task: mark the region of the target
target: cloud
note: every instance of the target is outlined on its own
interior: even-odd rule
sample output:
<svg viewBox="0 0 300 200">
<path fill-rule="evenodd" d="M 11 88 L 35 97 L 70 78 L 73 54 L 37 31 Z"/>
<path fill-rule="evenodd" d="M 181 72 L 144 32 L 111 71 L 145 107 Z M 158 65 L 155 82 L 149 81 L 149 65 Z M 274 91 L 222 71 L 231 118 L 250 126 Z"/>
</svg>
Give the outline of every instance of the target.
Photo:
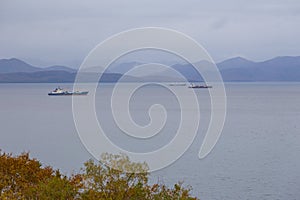
<svg viewBox="0 0 300 200">
<path fill-rule="evenodd" d="M 143 1 L 137 0 L 126 1 L 108 0 L 81 1 L 77 0 L 69 1 L 57 0 L 47 1 L 29 0 L 25 1 L 9 0 L 2 0 L 0 4 L 0 57 L 18 57 L 37 65 L 65 64 L 78 66 L 87 53 L 100 42 L 113 34 L 132 28 L 148 26 L 158 26 L 170 28 L 183 32 L 194 38 L 206 48 L 215 60 L 220 60 L 238 55 L 244 55 L 249 58 L 259 60 L 279 55 L 300 55 L 299 23 L 300 19 L 300 2 L 296 0 L 282 1 L 278 0 L 252 1 L 219 1 L 215 0 L 209 1 L 192 0 L 188 1 L 175 0 L 171 1 L 157 0 L 147 0 Z"/>
</svg>

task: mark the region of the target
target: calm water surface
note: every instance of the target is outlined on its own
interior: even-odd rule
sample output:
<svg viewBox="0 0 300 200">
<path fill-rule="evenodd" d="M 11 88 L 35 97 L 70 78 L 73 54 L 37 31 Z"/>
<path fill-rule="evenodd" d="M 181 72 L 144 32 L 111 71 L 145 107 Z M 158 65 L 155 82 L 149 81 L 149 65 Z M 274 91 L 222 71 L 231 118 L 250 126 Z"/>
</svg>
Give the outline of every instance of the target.
<svg viewBox="0 0 300 200">
<path fill-rule="evenodd" d="M 169 184 L 182 180 L 193 187 L 193 194 L 204 200 L 219 199 L 300 199 L 300 83 L 227 83 L 226 87 L 228 102 L 227 118 L 221 138 L 209 156 L 202 160 L 198 160 L 197 155 L 208 125 L 210 114 L 208 93 L 205 89 L 196 91 L 199 99 L 201 110 L 201 120 L 197 138 L 184 156 L 170 166 L 152 174 L 151 181 Z M 51 165 L 67 173 L 79 170 L 83 162 L 92 158 L 81 143 L 76 131 L 72 114 L 72 99 L 68 97 L 50 97 L 46 94 L 58 84 L 0 84 L 0 149 L 17 154 L 23 151 L 30 151 L 31 155 L 38 158 L 46 165 Z M 177 129 L 180 112 L 176 99 L 165 89 L 155 86 L 144 87 L 134 95 L 130 104 L 133 119 L 139 124 L 147 124 L 149 117 L 147 113 L 149 106 L 155 103 L 160 103 L 165 106 L 168 111 L 168 121 L 162 132 L 150 141 L 137 141 L 124 135 L 115 125 L 109 107 L 109 99 L 113 86 L 108 84 L 97 90 L 96 99 L 97 117 L 102 123 L 106 131 L 110 133 L 109 138 L 117 144 L 129 150 L 140 151 L 147 151 L 156 149 L 166 144 L 173 136 Z M 66 88 L 73 88 L 68 84 L 59 84 Z M 126 89 L 126 84 L 122 87 Z"/>
</svg>

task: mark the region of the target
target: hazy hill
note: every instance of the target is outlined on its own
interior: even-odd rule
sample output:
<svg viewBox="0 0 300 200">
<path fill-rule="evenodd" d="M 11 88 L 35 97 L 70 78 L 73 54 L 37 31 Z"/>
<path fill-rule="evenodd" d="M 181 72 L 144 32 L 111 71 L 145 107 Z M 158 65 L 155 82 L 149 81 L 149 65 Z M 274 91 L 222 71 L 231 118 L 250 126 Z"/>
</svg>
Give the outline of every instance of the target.
<svg viewBox="0 0 300 200">
<path fill-rule="evenodd" d="M 239 57 L 229 59 L 217 64 L 224 81 L 300 81 L 300 56 L 283 56 L 260 62 L 255 62 Z M 0 59 L 0 83 L 11 82 L 73 82 L 76 75 L 76 70 L 65 66 L 53 66 L 42 68 L 33 66 L 15 58 L 10 59 Z M 129 82 L 140 81 L 182 81 L 172 70 L 168 69 L 167 70 L 150 73 L 143 76 L 125 76 L 123 80 Z M 111 68 L 102 77 L 101 81 L 106 82 L 115 82 L 119 80 L 123 73 L 135 66 L 141 64 L 136 62 L 132 62 L 130 63 L 125 63 L 117 64 Z M 170 67 L 175 70 L 187 78 L 190 82 L 203 80 L 200 74 L 198 74 L 191 64 L 175 64 Z M 93 71 L 85 71 L 83 80 L 88 83 L 91 80 L 95 80 L 95 77 L 100 76 L 100 74 L 93 73 Z M 206 69 L 210 70 L 212 63 L 201 61 L 198 64 L 206 67 Z"/>
<path fill-rule="evenodd" d="M 15 58 L 10 58 L 12 59 L 1 59 L 0 62 L 0 73 L 5 73 L 22 72 L 35 72 L 41 70 L 40 68 L 36 67 L 33 66 L 20 60 Z"/>
<path fill-rule="evenodd" d="M 221 72 L 222 76 L 225 81 L 300 81 L 300 56 L 295 57 L 287 56 L 283 56 L 281 57 L 277 57 L 273 59 L 261 62 L 254 62 L 239 58 L 235 58 L 225 61 L 221 63 L 217 64 Z"/>
<path fill-rule="evenodd" d="M 7 73 L 24 72 L 28 72 L 47 71 L 59 71 L 76 72 L 76 70 L 65 66 L 60 66 L 58 65 L 46 67 L 44 68 L 33 66 L 21 60 L 14 58 L 10 58 L 12 59 L 0 59 L 0 73 Z"/>
<path fill-rule="evenodd" d="M 60 71 L 47 71 L 27 72 L 4 73 L 0 73 L 0 82 L 3 83 L 45 83 L 66 82 L 73 82 L 76 74 L 75 73 L 71 73 L 59 70 Z"/>
<path fill-rule="evenodd" d="M 66 67 L 67 66 L 54 65 L 56 66 L 52 66 L 44 68 L 43 67 L 43 71 L 62 71 L 73 72 L 74 72 L 78 71 L 72 68 Z"/>
<path fill-rule="evenodd" d="M 241 57 L 234 57 L 236 58 L 231 58 L 219 63 L 217 63 L 218 68 L 221 70 L 223 70 L 235 68 L 244 68 L 242 69 L 251 67 L 256 64 L 254 63 L 256 62 L 251 61 Z"/>
</svg>

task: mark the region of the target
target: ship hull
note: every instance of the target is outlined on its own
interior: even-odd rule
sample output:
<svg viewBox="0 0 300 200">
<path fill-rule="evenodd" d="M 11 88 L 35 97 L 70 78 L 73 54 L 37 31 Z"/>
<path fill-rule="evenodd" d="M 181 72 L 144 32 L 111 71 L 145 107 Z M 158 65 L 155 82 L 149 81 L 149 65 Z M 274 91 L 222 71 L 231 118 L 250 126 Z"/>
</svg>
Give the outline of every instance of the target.
<svg viewBox="0 0 300 200">
<path fill-rule="evenodd" d="M 212 88 L 212 86 L 201 86 L 195 85 L 197 86 L 189 86 L 189 88 L 194 88 L 195 89 L 200 88 L 198 89 L 205 88 Z"/>
<path fill-rule="evenodd" d="M 49 96 L 75 96 L 86 95 L 89 93 L 87 92 L 66 92 L 64 93 L 48 93 Z"/>
</svg>

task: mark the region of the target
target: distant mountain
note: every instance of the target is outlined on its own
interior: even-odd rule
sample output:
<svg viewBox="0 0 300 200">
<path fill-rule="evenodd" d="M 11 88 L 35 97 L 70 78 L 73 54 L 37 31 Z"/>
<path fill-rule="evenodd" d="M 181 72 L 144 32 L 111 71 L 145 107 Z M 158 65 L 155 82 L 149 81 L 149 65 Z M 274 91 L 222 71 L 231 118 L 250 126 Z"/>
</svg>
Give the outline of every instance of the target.
<svg viewBox="0 0 300 200">
<path fill-rule="evenodd" d="M 60 71 L 45 71 L 29 72 L 25 72 L 5 73 L 0 73 L 0 83 L 48 83 L 73 82 L 75 78 L 76 74 L 64 71 L 58 70 Z"/>
<path fill-rule="evenodd" d="M 241 57 L 238 57 L 234 58 L 228 59 L 224 61 L 217 64 L 218 68 L 221 70 L 223 70 L 235 68 L 248 68 L 254 65 L 255 63 L 255 62 L 247 60 L 247 59 Z"/>
<path fill-rule="evenodd" d="M 10 58 L 12 59 L 1 59 L 0 62 L 0 73 L 5 73 L 22 72 L 33 72 L 40 71 L 41 69 L 37 67 L 35 67 L 29 64 L 15 58 Z"/>
<path fill-rule="evenodd" d="M 235 58 L 225 61 L 221 63 L 217 64 L 219 68 L 224 81 L 300 81 L 300 56 L 293 57 L 289 56 L 280 56 L 282 57 L 277 57 L 273 59 L 261 62 L 254 62 L 239 58 Z"/>
<path fill-rule="evenodd" d="M 273 59 L 261 62 L 254 62 L 240 57 L 232 58 L 216 64 L 221 74 L 224 81 L 251 81 L 249 82 L 258 81 L 300 81 L 300 56 L 293 57 L 291 56 L 281 56 Z M 191 82 L 196 81 L 204 81 L 202 77 L 195 69 L 191 64 L 176 64 L 171 67 L 185 76 L 187 80 Z M 202 67 L 207 73 L 213 64 L 206 61 L 201 61 L 195 64 Z M 164 76 L 167 74 L 171 74 L 171 70 L 166 70 Z"/>
<path fill-rule="evenodd" d="M 117 73 L 122 74 L 126 73 L 128 71 L 132 68 L 139 65 L 143 64 L 144 63 L 134 62 L 126 62 L 124 63 L 114 63 L 108 68 L 109 72 Z"/>
<path fill-rule="evenodd" d="M 27 72 L 3 73 L 0 73 L 0 83 L 70 83 L 74 82 L 74 81 L 76 77 L 76 73 L 73 73 L 59 70 L 57 71 L 51 70 L 53 71 L 41 71 L 29 73 Z M 122 81 L 125 82 L 138 82 L 142 80 L 134 77 L 113 73 L 109 73 L 107 74 L 103 74 L 103 75 L 99 81 L 100 82 L 116 82 L 122 77 Z M 90 73 L 82 73 L 81 76 L 80 81 L 83 82 L 91 82 L 91 80 L 98 80 L 100 76 L 100 74 Z"/>
<path fill-rule="evenodd" d="M 15 58 L 9 59 L 0 59 L 0 83 L 51 83 L 70 82 L 74 82 L 76 76 L 77 70 L 64 66 L 57 65 L 43 68 L 33 66 L 25 62 Z M 129 76 L 124 76 L 119 73 L 105 73 L 101 78 L 100 82 L 116 82 L 123 76 L 122 81 L 126 82 L 141 81 L 141 79 L 135 77 Z M 98 80 L 100 74 L 87 71 L 82 74 L 81 80 L 84 82 L 89 82 L 92 80 Z"/>
<path fill-rule="evenodd" d="M 25 72 L 29 72 L 48 71 L 59 71 L 76 72 L 76 70 L 65 66 L 60 66 L 58 65 L 42 68 L 34 66 L 33 66 L 21 60 L 14 58 L 10 58 L 12 59 L 0 59 L 0 73 L 6 73 Z"/>
<path fill-rule="evenodd" d="M 196 69 L 191 65 L 189 64 L 181 65 L 183 64 L 175 64 L 177 65 L 173 65 L 172 68 L 174 69 L 185 77 L 186 77 L 186 79 L 192 82 L 195 81 L 203 81 L 203 79 Z"/>
<path fill-rule="evenodd" d="M 261 62 L 254 62 L 240 57 L 232 58 L 216 64 L 219 69 L 224 81 L 300 81 L 300 56 L 282 56 Z M 0 83 L 15 82 L 74 82 L 77 70 L 64 66 L 59 66 L 59 65 L 41 68 L 39 67 L 33 66 L 15 58 L 10 59 L 0 59 Z M 162 71 L 156 71 L 153 73 L 144 73 L 144 76 L 125 76 L 121 75 L 133 67 L 141 64 L 142 63 L 133 62 L 129 63 L 114 64 L 102 77 L 100 81 L 107 82 L 116 82 L 123 76 L 122 80 L 127 82 L 154 81 L 183 81 L 174 71 L 174 70 L 185 76 L 188 81 L 192 82 L 199 81 L 203 81 L 202 76 L 194 68 L 191 64 L 176 64 L 169 67 L 173 68 Z M 95 71 L 100 71 L 95 67 L 88 70 L 84 71 L 82 80 L 87 82 L 101 76 Z M 201 61 L 195 64 L 202 66 L 208 71 L 213 68 L 211 67 L 213 64 L 206 61 Z"/>
<path fill-rule="evenodd" d="M 73 72 L 74 72 L 78 71 L 72 68 L 66 67 L 67 66 L 54 65 L 56 66 L 52 66 L 41 69 L 44 71 L 62 71 Z"/>
</svg>

